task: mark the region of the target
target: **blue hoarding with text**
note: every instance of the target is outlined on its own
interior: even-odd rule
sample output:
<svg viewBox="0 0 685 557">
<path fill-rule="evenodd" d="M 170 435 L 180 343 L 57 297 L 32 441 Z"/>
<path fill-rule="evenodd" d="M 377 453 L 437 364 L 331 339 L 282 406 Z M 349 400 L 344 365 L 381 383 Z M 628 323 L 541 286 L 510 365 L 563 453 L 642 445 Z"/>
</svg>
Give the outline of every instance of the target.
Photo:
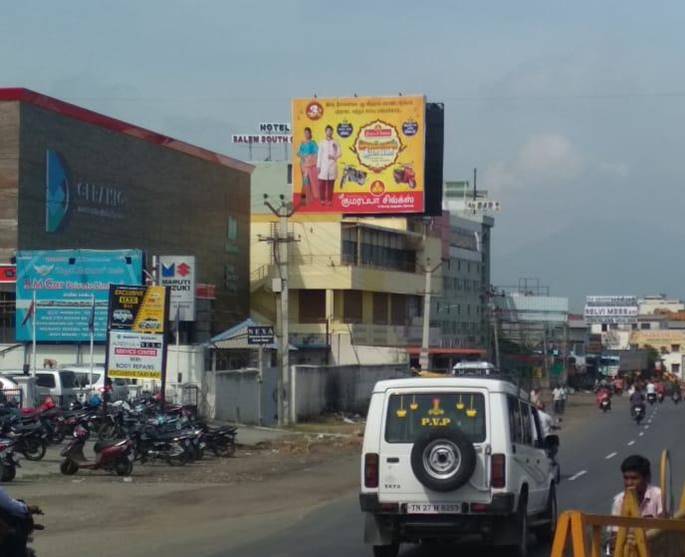
<svg viewBox="0 0 685 557">
<path fill-rule="evenodd" d="M 89 340 L 91 321 L 94 331 L 94 340 L 106 341 L 108 297 L 110 284 L 142 285 L 143 265 L 143 251 L 132 250 L 79 250 L 17 251 L 16 314 L 16 341 L 30 342 L 33 338 L 33 321 L 35 317 L 36 340 L 40 342 L 84 342 Z M 36 307 L 32 308 L 33 292 L 36 292 Z M 95 306 L 93 316 L 93 301 Z"/>
</svg>

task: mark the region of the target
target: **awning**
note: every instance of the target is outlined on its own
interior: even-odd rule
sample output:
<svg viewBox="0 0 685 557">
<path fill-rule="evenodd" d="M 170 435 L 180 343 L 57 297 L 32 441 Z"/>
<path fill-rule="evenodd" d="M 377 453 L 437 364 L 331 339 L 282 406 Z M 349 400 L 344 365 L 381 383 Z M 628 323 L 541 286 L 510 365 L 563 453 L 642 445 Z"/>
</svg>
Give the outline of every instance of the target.
<svg viewBox="0 0 685 557">
<path fill-rule="evenodd" d="M 429 355 L 463 356 L 477 356 L 481 357 L 486 355 L 486 349 L 455 348 L 431 347 L 428 350 Z M 411 355 L 420 355 L 421 351 L 421 347 L 407 347 L 406 350 Z"/>
</svg>

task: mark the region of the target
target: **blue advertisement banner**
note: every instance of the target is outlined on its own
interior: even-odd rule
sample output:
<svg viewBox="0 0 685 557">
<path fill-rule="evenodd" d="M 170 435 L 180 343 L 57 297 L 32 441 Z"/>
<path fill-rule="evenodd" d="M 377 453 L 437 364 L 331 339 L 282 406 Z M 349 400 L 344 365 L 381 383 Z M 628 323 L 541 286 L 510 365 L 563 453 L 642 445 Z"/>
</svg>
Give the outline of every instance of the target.
<svg viewBox="0 0 685 557">
<path fill-rule="evenodd" d="M 16 295 L 16 340 L 22 342 L 32 342 L 35 318 L 36 341 L 41 342 L 87 342 L 90 338 L 90 329 L 94 329 L 94 341 L 106 341 L 108 300 L 110 284 L 142 285 L 143 271 L 143 252 L 139 250 L 53 250 L 49 251 L 18 251 L 16 258 L 17 272 Z M 33 306 L 34 291 L 36 302 Z"/>
</svg>

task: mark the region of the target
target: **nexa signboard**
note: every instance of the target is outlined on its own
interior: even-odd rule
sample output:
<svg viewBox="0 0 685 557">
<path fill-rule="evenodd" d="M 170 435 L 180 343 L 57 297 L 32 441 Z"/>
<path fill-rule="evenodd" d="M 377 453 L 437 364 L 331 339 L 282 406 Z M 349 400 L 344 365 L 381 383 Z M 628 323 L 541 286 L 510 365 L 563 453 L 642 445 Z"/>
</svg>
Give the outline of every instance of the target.
<svg viewBox="0 0 685 557">
<path fill-rule="evenodd" d="M 55 150 L 47 149 L 46 154 L 46 201 L 45 230 L 49 233 L 54 233 L 64 229 L 68 224 L 70 215 L 75 212 L 92 215 L 97 218 L 114 219 L 124 219 L 124 209 L 126 205 L 126 199 L 122 189 L 117 186 L 84 177 L 73 175 L 63 156 Z"/>
</svg>

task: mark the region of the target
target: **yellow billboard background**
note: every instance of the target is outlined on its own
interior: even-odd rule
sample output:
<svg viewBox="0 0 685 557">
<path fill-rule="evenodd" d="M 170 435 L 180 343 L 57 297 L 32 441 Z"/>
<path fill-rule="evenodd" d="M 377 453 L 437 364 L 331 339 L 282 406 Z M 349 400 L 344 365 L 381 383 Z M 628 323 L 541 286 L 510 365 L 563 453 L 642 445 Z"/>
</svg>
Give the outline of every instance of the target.
<svg viewBox="0 0 685 557">
<path fill-rule="evenodd" d="M 294 201 L 300 212 L 324 212 L 381 214 L 424 212 L 425 112 L 425 98 L 421 96 L 399 96 L 395 97 L 370 97 L 299 99 L 293 100 L 293 185 Z M 335 163 L 335 176 L 330 203 L 326 202 L 330 195 L 325 192 L 326 185 L 319 178 L 319 169 L 312 169 L 311 165 L 324 143 L 327 125 L 333 128 L 333 140 L 339 147 L 339 157 Z M 310 128 L 315 146 L 305 138 L 305 128 Z"/>
<path fill-rule="evenodd" d="M 164 333 L 166 326 L 166 317 L 165 312 L 167 289 L 165 286 L 148 286 L 145 293 L 134 322 L 132 326 L 132 331 L 146 333 Z"/>
</svg>

